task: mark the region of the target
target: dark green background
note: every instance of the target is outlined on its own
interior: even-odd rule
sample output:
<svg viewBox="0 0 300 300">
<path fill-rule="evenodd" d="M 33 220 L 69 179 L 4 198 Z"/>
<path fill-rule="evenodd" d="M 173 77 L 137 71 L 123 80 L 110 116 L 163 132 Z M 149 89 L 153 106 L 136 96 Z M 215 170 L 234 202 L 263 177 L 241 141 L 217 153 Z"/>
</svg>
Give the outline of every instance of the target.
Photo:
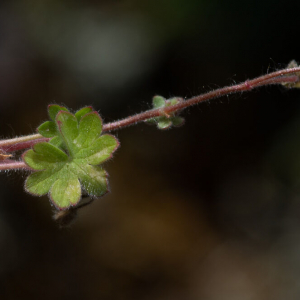
<svg viewBox="0 0 300 300">
<path fill-rule="evenodd" d="M 110 175 L 111 193 L 82 210 L 72 228 L 60 229 L 52 220 L 52 208 L 47 197 L 32 197 L 22 190 L 26 173 L 1 173 L 0 181 L 0 299 L 7 299 L 217 299 L 297 299 L 300 295 L 300 201 L 299 197 L 300 145 L 298 141 L 300 109 L 300 91 L 271 86 L 211 101 L 184 111 L 186 123 L 182 128 L 159 132 L 155 127 L 140 124 L 115 133 L 121 143 L 120 149 L 105 167 Z M 66 1 L 27 0 L 23 1 L 0 1 L 0 116 L 1 136 L 5 138 L 34 133 L 36 127 L 47 118 L 47 104 L 54 103 L 65 105 L 74 110 L 90 104 L 99 111 L 105 123 L 149 109 L 154 95 L 189 97 L 285 67 L 291 59 L 300 60 L 299 33 L 299 5 L 293 1 L 194 1 L 190 0 L 158 1 Z"/>
</svg>

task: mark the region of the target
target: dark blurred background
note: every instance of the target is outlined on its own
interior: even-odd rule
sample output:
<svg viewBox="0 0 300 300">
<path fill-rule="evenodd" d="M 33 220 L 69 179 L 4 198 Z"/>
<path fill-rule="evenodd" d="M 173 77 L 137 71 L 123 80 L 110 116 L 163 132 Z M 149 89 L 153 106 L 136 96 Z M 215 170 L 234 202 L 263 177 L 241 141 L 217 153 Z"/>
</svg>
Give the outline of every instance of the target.
<svg viewBox="0 0 300 300">
<path fill-rule="evenodd" d="M 160 299 L 204 299 L 208 300 L 295 299 L 300 298 L 300 90 L 287 90 L 280 86 L 272 86 L 246 93 L 225 97 L 185 110 L 186 124 L 181 128 L 164 131 L 142 124 L 115 132 L 122 146 L 105 168 L 110 174 L 111 193 L 79 211 L 77 220 L 70 228 L 62 229 L 52 220 L 53 209 L 47 197 L 33 197 L 22 191 L 26 173 L 2 173 L 0 179 L 0 299 Z M 299 26 L 299 3 L 292 1 L 153 0 L 77 1 L 34 0 L 2 1 L 0 5 L 0 115 L 1 137 L 6 138 L 34 133 L 37 126 L 47 118 L 47 104 L 54 103 L 65 105 L 74 110 L 89 104 L 100 112 L 106 123 L 150 108 L 153 95 L 189 97 L 285 67 L 291 59 L 300 61 Z"/>
</svg>

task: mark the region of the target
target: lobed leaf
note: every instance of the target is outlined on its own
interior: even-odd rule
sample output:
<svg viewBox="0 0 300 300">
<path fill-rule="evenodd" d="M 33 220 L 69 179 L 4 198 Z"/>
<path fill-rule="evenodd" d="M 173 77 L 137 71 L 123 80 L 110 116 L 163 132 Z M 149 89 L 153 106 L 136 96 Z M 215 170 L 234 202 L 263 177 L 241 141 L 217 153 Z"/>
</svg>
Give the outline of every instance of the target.
<svg viewBox="0 0 300 300">
<path fill-rule="evenodd" d="M 81 162 L 82 161 L 92 165 L 96 165 L 102 163 L 111 157 L 113 152 L 118 148 L 119 144 L 119 143 L 116 138 L 110 135 L 104 135 L 100 137 L 90 146 L 91 147 L 81 149 L 81 150 L 77 152 L 76 156 L 76 160 Z"/>
<path fill-rule="evenodd" d="M 75 113 L 75 117 L 76 117 L 79 123 L 80 120 L 84 115 L 93 111 L 93 108 L 90 106 L 86 107 L 85 107 L 79 110 Z"/>
<path fill-rule="evenodd" d="M 65 107 L 53 104 L 48 106 L 48 113 L 50 118 L 54 121 L 55 121 L 57 114 L 61 111 L 68 111 L 66 112 L 70 111 L 66 108 Z"/>
<path fill-rule="evenodd" d="M 73 156 L 76 151 L 76 147 L 73 142 L 73 141 L 78 135 L 78 122 L 75 116 L 68 112 L 62 111 L 60 111 L 57 115 L 56 120 L 57 126 L 64 143 L 71 157 L 72 156 Z"/>
<path fill-rule="evenodd" d="M 78 179 L 76 175 L 72 173 L 68 173 L 68 174 L 67 178 L 58 178 L 52 186 L 50 190 L 50 196 L 53 202 L 57 208 L 61 209 L 65 209 L 71 206 L 75 205 L 80 201 L 81 197 L 81 187 Z"/>
<path fill-rule="evenodd" d="M 83 187 L 88 194 L 91 195 L 100 197 L 107 193 L 109 190 L 108 186 L 107 173 L 101 167 L 97 166 L 86 165 L 85 168 L 81 168 L 78 172 L 78 177 Z"/>
<path fill-rule="evenodd" d="M 102 127 L 102 121 L 98 113 L 87 107 L 80 110 L 74 115 L 56 104 L 49 107 L 49 114 L 51 118 L 55 117 L 55 125 L 57 136 L 55 136 L 47 143 L 45 142 L 36 144 L 33 148 L 24 153 L 23 158 L 27 165 L 37 171 L 29 175 L 25 183 L 25 189 L 30 193 L 41 196 L 49 193 L 50 199 L 57 208 L 63 210 L 78 203 L 81 197 L 81 185 L 89 195 L 101 196 L 109 191 L 108 187 L 107 174 L 99 165 L 111 157 L 113 152 L 118 148 L 119 144 L 118 140 L 114 137 L 110 135 L 101 135 Z M 48 132 L 47 129 L 52 128 L 51 121 L 41 128 Z"/>
<path fill-rule="evenodd" d="M 57 134 L 57 129 L 55 123 L 51 121 L 47 121 L 43 123 L 37 128 L 37 131 L 43 136 L 48 138 L 53 137 Z"/>
<path fill-rule="evenodd" d="M 74 142 L 77 146 L 78 147 L 82 148 L 89 147 L 95 140 L 95 139 L 99 137 L 101 132 L 102 132 L 102 121 L 98 113 L 97 112 L 93 112 L 85 115 L 81 118 L 79 125 L 79 133 L 77 137 L 74 141 Z"/>
<path fill-rule="evenodd" d="M 41 142 L 43 143 L 38 143 L 33 146 L 33 149 L 27 151 L 23 154 L 23 158 L 27 165 L 33 169 L 38 170 L 43 170 L 43 169 L 51 167 L 51 164 L 59 163 L 63 163 L 67 161 L 68 157 L 66 153 L 51 144 L 46 142 Z"/>
</svg>

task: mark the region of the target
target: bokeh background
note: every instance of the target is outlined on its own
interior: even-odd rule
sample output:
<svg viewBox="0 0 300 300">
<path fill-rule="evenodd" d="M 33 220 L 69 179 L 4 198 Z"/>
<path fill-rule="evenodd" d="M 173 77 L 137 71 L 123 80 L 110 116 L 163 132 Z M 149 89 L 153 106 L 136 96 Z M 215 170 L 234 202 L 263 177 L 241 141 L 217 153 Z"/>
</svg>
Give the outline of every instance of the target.
<svg viewBox="0 0 300 300">
<path fill-rule="evenodd" d="M 295 299 L 300 298 L 300 141 L 300 91 L 271 86 L 211 101 L 184 111 L 186 123 L 183 127 L 164 131 L 142 124 L 115 132 L 121 143 L 120 149 L 105 167 L 110 175 L 111 193 L 79 211 L 77 220 L 69 228 L 61 229 L 52 219 L 53 210 L 47 197 L 33 197 L 22 191 L 26 173 L 2 173 L 0 179 L 0 299 L 160 299 L 208 300 Z M 47 118 L 47 104 L 54 103 L 65 105 L 74 110 L 91 104 L 102 116 L 105 123 L 149 109 L 153 95 L 189 97 L 285 67 L 291 59 L 300 61 L 299 28 L 299 5 L 295 1 L 179 0 L 148 0 L 82 1 L 34 0 L 0 1 L 0 115 L 1 137 L 6 138 L 34 133 L 37 126 Z"/>
</svg>

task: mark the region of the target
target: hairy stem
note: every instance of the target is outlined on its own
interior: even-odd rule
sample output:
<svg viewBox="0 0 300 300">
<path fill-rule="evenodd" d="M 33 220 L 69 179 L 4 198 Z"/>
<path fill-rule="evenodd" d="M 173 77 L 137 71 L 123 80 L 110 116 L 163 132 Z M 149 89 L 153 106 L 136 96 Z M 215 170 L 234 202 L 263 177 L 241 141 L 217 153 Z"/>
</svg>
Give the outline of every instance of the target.
<svg viewBox="0 0 300 300">
<path fill-rule="evenodd" d="M 245 82 L 231 86 L 229 86 L 211 91 L 207 93 L 196 96 L 174 105 L 166 107 L 162 110 L 163 109 L 155 109 L 144 112 L 125 118 L 125 119 L 106 124 L 103 127 L 103 131 L 110 131 L 120 129 L 146 120 L 151 118 L 160 116 L 166 114 L 175 113 L 183 109 L 197 104 L 203 102 L 213 99 L 218 98 L 222 96 L 244 91 L 248 91 L 254 88 L 266 85 L 274 84 L 293 83 L 297 83 L 299 80 L 299 76 L 294 73 L 300 72 L 300 67 L 295 68 L 285 69 L 264 75 L 251 80 L 246 80 Z M 284 75 L 293 74 L 295 75 L 288 76 Z"/>
<path fill-rule="evenodd" d="M 6 152 L 12 152 L 14 151 L 28 148 L 37 143 L 40 142 L 50 140 L 46 138 L 45 138 L 39 134 L 33 134 L 35 135 L 31 135 L 20 137 L 14 138 L 12 139 L 0 140 L 0 149 Z"/>
<path fill-rule="evenodd" d="M 104 124 L 103 128 L 103 132 L 106 132 L 121 129 L 128 126 L 136 124 L 151 118 L 178 112 L 185 108 L 213 99 L 223 96 L 239 92 L 248 91 L 258 87 L 274 84 L 285 84 L 283 83 L 291 84 L 299 82 L 300 67 L 294 67 L 273 72 L 256 78 L 251 80 L 247 80 L 242 83 L 214 90 L 207 93 L 196 96 L 174 105 L 162 108 L 149 110 L 111 123 Z M 35 134 L 22 137 L 4 140 L 0 140 L 0 151 L 11 152 L 18 150 L 30 148 L 35 144 L 39 142 L 48 141 L 50 138 L 45 138 L 39 134 Z M 27 168 L 23 162 L 13 162 L 10 160 L 1 161 L 0 170 Z"/>
<path fill-rule="evenodd" d="M 28 170 L 33 170 L 29 167 L 22 161 L 5 160 L 0 162 L 0 171 L 7 170 L 17 170 L 21 169 Z"/>
</svg>

